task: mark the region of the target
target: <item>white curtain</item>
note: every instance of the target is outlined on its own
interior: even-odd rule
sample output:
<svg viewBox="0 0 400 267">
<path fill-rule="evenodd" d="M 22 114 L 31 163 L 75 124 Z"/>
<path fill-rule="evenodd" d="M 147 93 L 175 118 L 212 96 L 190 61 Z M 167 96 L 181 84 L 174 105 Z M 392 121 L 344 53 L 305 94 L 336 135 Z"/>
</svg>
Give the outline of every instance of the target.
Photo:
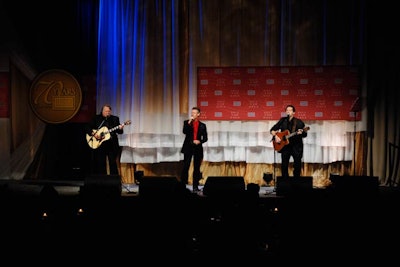
<svg viewBox="0 0 400 267">
<path fill-rule="evenodd" d="M 209 137 L 209 141 L 204 144 L 205 150 L 204 161 L 217 162 L 232 161 L 252 163 L 280 163 L 280 156 L 276 156 L 272 145 L 269 130 L 276 121 L 204 121 L 207 125 Z M 303 161 L 307 163 L 330 163 L 338 161 L 351 161 L 353 157 L 354 139 L 354 126 L 359 131 L 365 131 L 365 124 L 361 121 L 355 123 L 347 121 L 305 121 L 306 125 L 310 127 L 308 135 L 304 140 L 304 154 Z M 120 143 L 123 147 L 121 162 L 126 163 L 152 163 L 178 161 L 183 159 L 180 149 L 184 138 L 183 134 L 177 135 L 143 135 L 125 134 L 120 137 Z"/>
</svg>

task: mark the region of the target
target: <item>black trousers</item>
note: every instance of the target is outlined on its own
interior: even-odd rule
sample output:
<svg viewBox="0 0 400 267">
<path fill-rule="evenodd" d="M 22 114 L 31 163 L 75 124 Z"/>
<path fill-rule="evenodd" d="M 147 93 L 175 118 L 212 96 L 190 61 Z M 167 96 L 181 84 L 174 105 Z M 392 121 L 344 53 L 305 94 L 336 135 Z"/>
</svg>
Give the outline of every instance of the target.
<svg viewBox="0 0 400 267">
<path fill-rule="evenodd" d="M 193 157 L 193 188 L 198 187 L 200 181 L 202 177 L 201 176 L 200 168 L 203 158 L 203 154 L 199 147 L 193 144 L 191 152 L 184 153 L 184 156 L 183 167 L 181 175 L 181 182 L 187 184 L 188 182 L 189 170 L 192 159 Z"/>
<path fill-rule="evenodd" d="M 281 151 L 281 157 L 282 161 L 281 168 L 282 176 L 285 177 L 289 177 L 289 171 L 288 173 L 290 157 L 293 157 L 293 176 L 296 177 L 300 177 L 301 173 L 302 155 L 302 149 L 296 149 L 295 147 L 285 146 Z"/>
<path fill-rule="evenodd" d="M 108 161 L 110 175 L 119 175 L 118 166 L 117 162 L 120 152 L 120 146 L 116 145 L 110 140 L 109 140 L 102 143 L 100 147 L 92 151 L 92 174 L 107 175 L 107 159 Z"/>
</svg>

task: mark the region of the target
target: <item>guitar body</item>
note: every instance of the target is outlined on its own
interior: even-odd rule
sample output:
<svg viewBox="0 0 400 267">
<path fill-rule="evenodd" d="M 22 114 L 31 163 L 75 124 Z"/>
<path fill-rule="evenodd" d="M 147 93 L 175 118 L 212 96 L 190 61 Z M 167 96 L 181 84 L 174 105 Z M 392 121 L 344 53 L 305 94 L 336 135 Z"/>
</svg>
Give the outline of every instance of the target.
<svg viewBox="0 0 400 267">
<path fill-rule="evenodd" d="M 116 130 L 122 125 L 127 125 L 131 124 L 131 123 L 130 119 L 122 124 L 113 128 L 109 129 L 105 126 L 104 126 L 97 130 L 95 129 L 92 130 L 93 133 L 97 133 L 99 134 L 101 138 L 99 139 L 96 138 L 92 135 L 86 135 L 86 139 L 88 144 L 92 149 L 96 149 L 105 141 L 110 139 L 111 138 L 111 134 L 110 133 Z"/>
<path fill-rule="evenodd" d="M 279 143 L 274 141 L 273 139 L 273 144 L 274 148 L 276 151 L 280 151 L 285 145 L 289 144 L 289 140 L 291 136 L 297 135 L 297 132 L 292 133 L 291 134 L 289 130 L 284 130 L 286 131 L 278 132 L 276 134 L 281 140 Z M 311 128 L 308 126 L 306 127 L 305 128 L 304 126 L 303 131 L 306 132 Z"/>
<path fill-rule="evenodd" d="M 102 139 L 97 139 L 93 136 L 88 135 L 86 136 L 87 142 L 91 148 L 95 149 L 99 147 L 105 141 L 110 139 L 111 135 L 107 127 L 106 126 L 102 126 L 97 132 L 100 134 L 101 138 Z M 92 131 L 96 131 L 95 129 Z"/>
<path fill-rule="evenodd" d="M 290 135 L 290 134 L 289 130 L 284 130 L 286 131 L 278 132 L 276 134 L 281 140 L 282 141 L 278 143 L 278 142 L 273 141 L 273 145 L 275 150 L 278 151 L 280 151 L 283 147 L 289 143 L 289 138 L 286 138 L 286 136 Z"/>
</svg>

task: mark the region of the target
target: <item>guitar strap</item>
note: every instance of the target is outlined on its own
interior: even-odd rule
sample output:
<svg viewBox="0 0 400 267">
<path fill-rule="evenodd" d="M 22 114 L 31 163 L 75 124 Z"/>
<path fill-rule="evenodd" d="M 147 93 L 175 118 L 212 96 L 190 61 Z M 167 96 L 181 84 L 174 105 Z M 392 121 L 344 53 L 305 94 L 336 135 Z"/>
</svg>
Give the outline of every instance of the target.
<svg viewBox="0 0 400 267">
<path fill-rule="evenodd" d="M 292 133 L 295 132 L 297 124 L 297 120 L 298 119 L 294 118 L 293 119 L 292 132 L 291 130 Z"/>
<path fill-rule="evenodd" d="M 100 125 L 99 124 L 98 131 L 100 129 L 106 120 L 104 119 Z"/>
</svg>

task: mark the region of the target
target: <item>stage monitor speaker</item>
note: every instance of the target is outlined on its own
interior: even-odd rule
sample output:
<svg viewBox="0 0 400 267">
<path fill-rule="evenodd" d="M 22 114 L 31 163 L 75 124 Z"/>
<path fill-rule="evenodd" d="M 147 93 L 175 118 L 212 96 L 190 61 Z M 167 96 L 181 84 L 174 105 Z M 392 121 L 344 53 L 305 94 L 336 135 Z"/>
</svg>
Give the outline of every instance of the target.
<svg viewBox="0 0 400 267">
<path fill-rule="evenodd" d="M 140 181 L 139 186 L 139 197 L 157 197 L 174 196 L 178 189 L 179 183 L 175 176 L 143 176 Z"/>
<path fill-rule="evenodd" d="M 212 197 L 241 196 L 245 193 L 246 187 L 244 177 L 240 176 L 209 176 L 207 179 L 203 188 L 203 195 Z"/>
<path fill-rule="evenodd" d="M 313 177 L 311 176 L 291 177 L 287 177 L 277 176 L 277 181 L 276 194 L 280 196 L 289 195 L 308 194 L 312 192 L 313 186 Z"/>
<path fill-rule="evenodd" d="M 333 190 L 335 192 L 358 195 L 359 194 L 375 194 L 379 192 L 379 178 L 376 176 L 356 176 L 346 175 L 342 176 L 336 175 L 332 175 L 330 179 L 332 183 L 331 187 Z"/>
<path fill-rule="evenodd" d="M 88 196 L 114 197 L 120 197 L 122 192 L 121 187 L 121 179 L 120 175 L 92 175 L 85 178 L 83 189 L 83 193 Z"/>
</svg>

